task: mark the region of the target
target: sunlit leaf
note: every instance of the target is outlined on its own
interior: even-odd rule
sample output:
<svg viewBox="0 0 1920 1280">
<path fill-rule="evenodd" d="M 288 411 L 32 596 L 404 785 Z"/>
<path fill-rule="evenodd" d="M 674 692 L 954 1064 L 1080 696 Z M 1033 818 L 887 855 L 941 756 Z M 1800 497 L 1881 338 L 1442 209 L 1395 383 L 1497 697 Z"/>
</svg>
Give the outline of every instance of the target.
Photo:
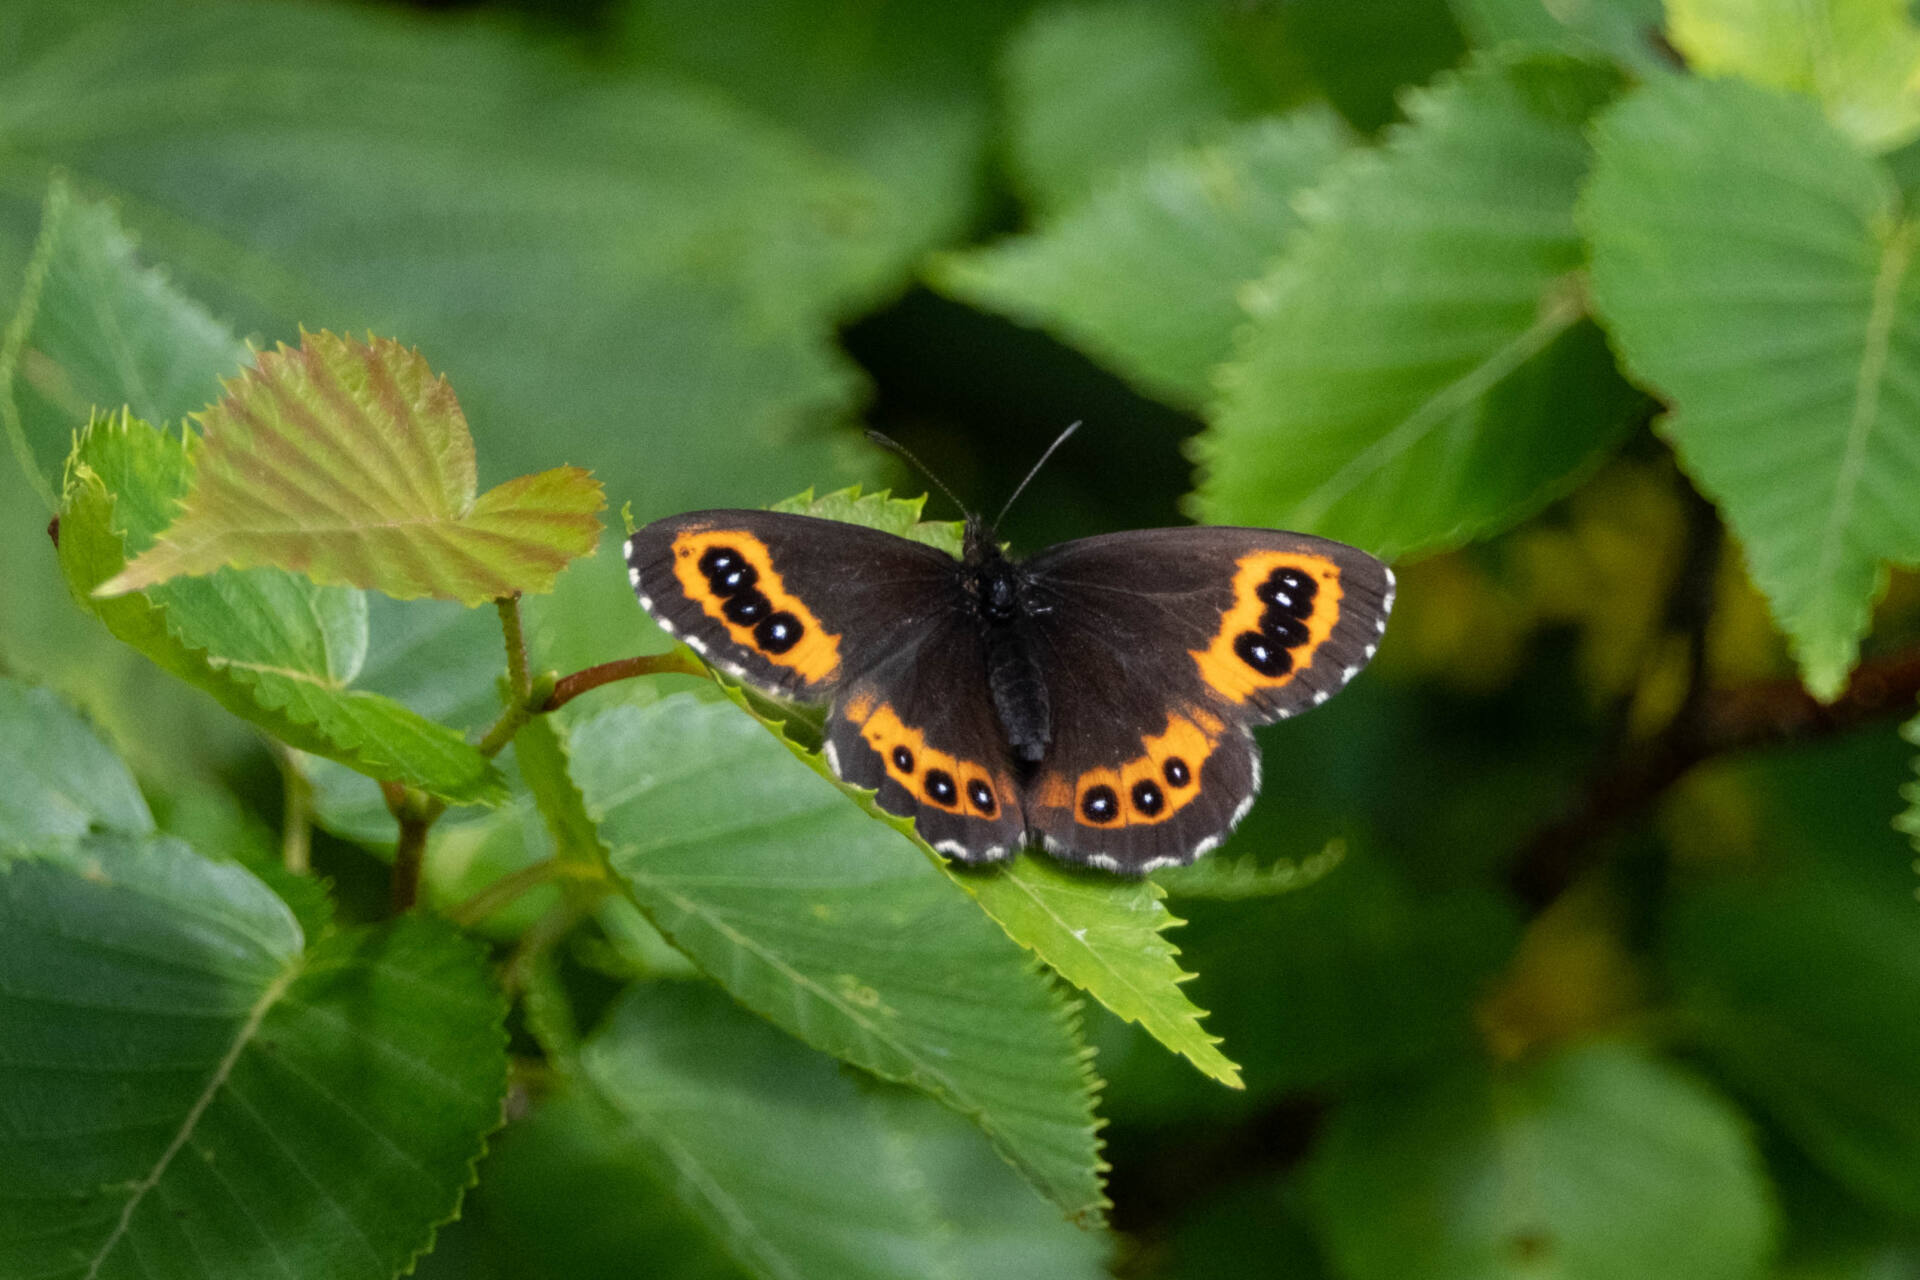
<svg viewBox="0 0 1920 1280">
<path fill-rule="evenodd" d="M 314 1280 L 396 1274 L 431 1241 L 435 1225 L 452 1216 L 488 1133 L 499 1123 L 506 1070 L 503 1002 L 489 981 L 484 953 L 444 924 L 423 915 L 309 941 L 281 901 L 238 865 L 211 863 L 171 839 L 95 835 L 78 844 L 0 861 L 0 1092 L 10 1100 L 0 1115 L 0 1274 L 81 1279 L 170 1275 L 239 1280 L 275 1275 Z"/>
<path fill-rule="evenodd" d="M 815 1046 L 890 1080 L 911 1084 L 970 1117 L 1043 1192 L 1072 1214 L 1097 1218 L 1102 1205 L 1089 1073 L 1067 1003 L 1020 953 L 888 825 L 872 821 L 733 706 L 679 696 L 645 708 L 617 706 L 580 723 L 570 737 L 573 771 L 624 887 L 661 932 L 747 1006 Z"/>
<path fill-rule="evenodd" d="M 1380 149 L 1352 153 L 1309 198 L 1305 226 L 1252 297 L 1253 321 L 1220 377 L 1224 392 L 1195 448 L 1203 473 L 1196 506 L 1212 522 L 1291 527 L 1351 541 L 1385 556 L 1448 546 L 1504 528 L 1565 491 L 1625 433 L 1642 402 L 1618 376 L 1598 330 L 1586 318 L 1572 203 L 1589 159 L 1586 118 L 1617 86 L 1614 71 L 1551 57 L 1513 61 L 1484 57 L 1407 99 L 1409 123 L 1392 129 Z"/>
<path fill-rule="evenodd" d="M 1746 551 L 1750 571 L 1791 643 L 1810 691 L 1829 699 L 1843 690 L 1889 562 L 1920 561 L 1920 342 L 1920 286 L 1912 269 L 1914 234 L 1887 174 L 1837 132 L 1808 101 L 1734 82 L 1675 79 L 1649 84 L 1601 118 L 1596 128 L 1597 166 L 1581 213 L 1593 242 L 1593 298 L 1632 371 L 1674 405 L 1662 427 L 1691 478 L 1720 508 Z"/>
<path fill-rule="evenodd" d="M 473 441 L 452 390 L 419 353 L 385 338 L 362 343 L 321 333 L 305 335 L 301 348 L 261 353 L 254 369 L 227 384 L 226 398 L 198 416 L 205 435 L 180 517 L 98 593 L 111 596 L 222 567 L 271 566 L 298 570 L 318 582 L 374 589 L 398 598 L 432 595 L 473 604 L 519 592 L 545 592 L 567 562 L 596 548 L 605 498 L 597 482 L 578 468 L 562 468 L 517 478 L 478 496 Z"/>
<path fill-rule="evenodd" d="M 352 688 L 367 646 L 365 601 L 358 591 L 319 585 L 279 569 L 220 569 L 207 576 L 162 583 L 143 593 L 101 600 L 93 588 L 122 569 L 128 552 L 150 545 L 186 489 L 194 443 L 188 438 L 159 432 L 133 419 L 97 421 L 76 444 L 60 526 L 59 559 L 77 602 L 97 615 L 110 631 L 170 673 L 214 696 L 222 705 L 300 749 L 328 756 L 376 778 L 397 780 L 458 802 L 496 802 L 504 792 L 498 773 L 461 735 L 386 697 Z"/>
<path fill-rule="evenodd" d="M 1853 140 L 1875 151 L 1890 150 L 1920 135 L 1920 29 L 1906 0 L 1666 0 L 1669 37 L 1692 70 L 1706 76 L 1732 76 L 1773 88 L 1802 92 L 1819 101 L 1835 125 Z"/>
<path fill-rule="evenodd" d="M 1343 151 L 1342 125 L 1330 111 L 1311 108 L 1289 117 L 1242 124 L 1213 144 L 1163 157 L 1105 180 L 1086 198 L 1032 232 L 981 249 L 941 257 L 931 267 L 934 284 L 961 299 L 1056 333 L 1153 394 L 1181 406 L 1198 407 L 1212 392 L 1211 370 L 1230 351 L 1232 336 L 1245 319 L 1237 294 L 1246 283 L 1261 276 L 1299 225 L 1294 199 Z"/>
<path fill-rule="evenodd" d="M 154 818 L 128 770 L 97 732 L 53 692 L 0 676 L 0 798 L 0 845 L 31 845 L 55 837 L 76 837 L 96 828 L 138 834 L 154 830 Z"/>
<path fill-rule="evenodd" d="M 1349 1280 L 1515 1280 L 1549 1274 L 1576 1280 L 1750 1280 L 1771 1249 L 1774 1217 L 1758 1155 L 1741 1117 L 1723 1098 L 1637 1047 L 1594 1043 L 1490 1078 L 1472 1073 L 1380 1088 L 1341 1106 L 1314 1161 L 1313 1190 L 1330 1253 Z"/>
</svg>

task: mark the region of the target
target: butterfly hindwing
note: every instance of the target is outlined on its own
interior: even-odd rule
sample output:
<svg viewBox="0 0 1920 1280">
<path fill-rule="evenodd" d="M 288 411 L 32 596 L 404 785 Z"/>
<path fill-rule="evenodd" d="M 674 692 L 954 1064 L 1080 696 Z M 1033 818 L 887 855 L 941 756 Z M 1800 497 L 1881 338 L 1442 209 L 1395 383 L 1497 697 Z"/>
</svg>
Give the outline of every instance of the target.
<svg viewBox="0 0 1920 1280">
<path fill-rule="evenodd" d="M 744 510 L 710 510 L 675 516 L 646 525 L 627 540 L 629 576 L 641 603 L 661 625 L 717 667 L 766 691 L 816 703 L 926 630 L 930 615 L 946 605 L 955 590 L 955 560 L 932 547 L 860 526 L 798 515 Z"/>
<path fill-rule="evenodd" d="M 847 781 L 876 791 L 875 801 L 884 811 L 912 819 L 920 836 L 938 852 L 965 862 L 993 861 L 1012 856 L 1023 845 L 1026 828 L 1018 785 L 1003 733 L 986 694 L 982 645 L 976 629 L 948 626 L 936 630 L 891 661 L 851 682 L 836 700 L 828 719 L 827 754 L 834 771 Z"/>
<path fill-rule="evenodd" d="M 1191 861 L 1217 845 L 1246 813 L 1260 784 L 1260 757 L 1248 729 L 1324 702 L 1372 658 L 1392 604 L 1393 576 L 1379 561 L 1345 545 L 1300 535 L 1253 529 L 1194 528 L 1127 532 L 1062 544 L 1029 560 L 1033 639 L 1046 668 L 1053 709 L 1053 741 L 1028 790 L 1028 824 L 1057 856 L 1134 874 Z"/>
</svg>

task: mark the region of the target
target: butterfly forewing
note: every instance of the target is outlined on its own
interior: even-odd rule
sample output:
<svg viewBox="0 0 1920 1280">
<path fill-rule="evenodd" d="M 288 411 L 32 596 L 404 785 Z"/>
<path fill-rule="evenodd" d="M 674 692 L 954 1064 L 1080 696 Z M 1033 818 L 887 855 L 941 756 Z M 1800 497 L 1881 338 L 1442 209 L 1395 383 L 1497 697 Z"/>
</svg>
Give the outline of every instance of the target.
<svg viewBox="0 0 1920 1280">
<path fill-rule="evenodd" d="M 957 562 L 932 547 L 860 526 L 790 514 L 713 509 L 658 520 L 635 533 L 626 544 L 629 575 L 641 603 L 661 625 L 718 668 L 770 692 L 807 701 L 822 701 L 847 681 L 915 642 L 948 613 L 957 588 Z"/>
</svg>

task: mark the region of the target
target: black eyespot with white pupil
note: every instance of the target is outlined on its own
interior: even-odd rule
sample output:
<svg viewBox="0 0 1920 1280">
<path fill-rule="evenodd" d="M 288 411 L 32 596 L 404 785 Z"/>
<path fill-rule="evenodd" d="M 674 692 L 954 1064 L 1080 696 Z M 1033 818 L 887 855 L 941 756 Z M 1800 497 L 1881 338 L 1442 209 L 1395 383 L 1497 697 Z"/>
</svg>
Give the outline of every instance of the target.
<svg viewBox="0 0 1920 1280">
<path fill-rule="evenodd" d="M 996 810 L 997 806 L 992 789 L 984 782 L 978 779 L 968 781 L 967 787 L 968 796 L 974 808 L 984 815 L 991 816 Z"/>
<path fill-rule="evenodd" d="M 1292 656 L 1277 642 L 1261 632 L 1247 631 L 1238 635 L 1233 643 L 1234 652 L 1250 667 L 1263 676 L 1276 677 L 1288 673 L 1292 668 Z"/>
<path fill-rule="evenodd" d="M 788 612 L 780 611 L 763 618 L 754 628 L 753 634 L 758 647 L 767 653 L 778 654 L 787 652 L 797 644 L 804 634 L 805 628 L 798 618 Z"/>
<path fill-rule="evenodd" d="M 738 625 L 749 626 L 756 624 L 772 611 L 772 604 L 766 595 L 756 589 L 747 588 L 727 599 L 722 607 L 722 613 L 730 621 Z"/>
<path fill-rule="evenodd" d="M 914 770 L 915 758 L 911 750 L 904 746 L 895 746 L 891 753 L 891 760 L 896 769 L 904 773 L 911 774 Z"/>
<path fill-rule="evenodd" d="M 1165 806 L 1165 794 L 1158 785 L 1151 781 L 1144 779 L 1135 783 L 1131 790 L 1131 798 L 1135 809 L 1145 816 L 1152 817 L 1158 815 Z"/>
<path fill-rule="evenodd" d="M 954 780 L 950 774 L 941 769 L 929 769 L 925 778 L 925 791 L 928 797 L 939 804 L 945 805 L 954 803 L 958 793 Z"/>
<path fill-rule="evenodd" d="M 758 573 L 734 548 L 722 546 L 708 548 L 699 561 L 699 568 L 716 594 L 726 597 L 752 586 L 757 581 Z"/>
<path fill-rule="evenodd" d="M 1314 578 L 1294 568 L 1282 567 L 1274 571 L 1256 590 L 1257 597 L 1270 606 L 1269 613 L 1277 610 L 1301 619 L 1309 617 L 1313 611 L 1313 601 L 1319 585 Z"/>
<path fill-rule="evenodd" d="M 1089 823 L 1102 824 L 1114 821 L 1119 815 L 1119 800 L 1113 788 L 1103 783 L 1090 788 L 1083 794 L 1081 802 L 1081 814 Z"/>
<path fill-rule="evenodd" d="M 1174 787 L 1186 787 L 1191 781 L 1191 771 L 1186 762 L 1180 757 L 1170 757 L 1164 762 L 1162 772 L 1167 783 Z"/>
</svg>

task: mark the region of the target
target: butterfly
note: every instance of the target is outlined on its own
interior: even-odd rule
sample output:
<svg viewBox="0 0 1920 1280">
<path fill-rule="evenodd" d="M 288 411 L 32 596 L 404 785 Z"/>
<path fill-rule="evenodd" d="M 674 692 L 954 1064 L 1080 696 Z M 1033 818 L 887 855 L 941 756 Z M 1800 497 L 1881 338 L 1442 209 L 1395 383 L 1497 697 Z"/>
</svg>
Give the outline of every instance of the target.
<svg viewBox="0 0 1920 1280">
<path fill-rule="evenodd" d="M 967 517 L 962 557 L 886 532 L 821 518 L 752 510 L 704 510 L 653 521 L 626 541 L 629 576 L 641 604 L 662 627 L 726 674 L 780 698 L 828 706 L 823 753 L 838 778 L 873 792 L 881 810 L 910 819 L 931 848 L 965 864 L 998 861 L 1034 844 L 1063 860 L 1134 876 L 1189 862 L 1217 847 L 1251 808 L 1262 774 L 1251 728 L 1324 704 L 1374 656 L 1394 599 L 1394 576 L 1384 563 L 1350 546 L 1309 535 L 1250 528 L 1186 527 L 1112 533 L 1061 543 L 1024 560 L 1010 559 L 978 516 Z"/>
</svg>

